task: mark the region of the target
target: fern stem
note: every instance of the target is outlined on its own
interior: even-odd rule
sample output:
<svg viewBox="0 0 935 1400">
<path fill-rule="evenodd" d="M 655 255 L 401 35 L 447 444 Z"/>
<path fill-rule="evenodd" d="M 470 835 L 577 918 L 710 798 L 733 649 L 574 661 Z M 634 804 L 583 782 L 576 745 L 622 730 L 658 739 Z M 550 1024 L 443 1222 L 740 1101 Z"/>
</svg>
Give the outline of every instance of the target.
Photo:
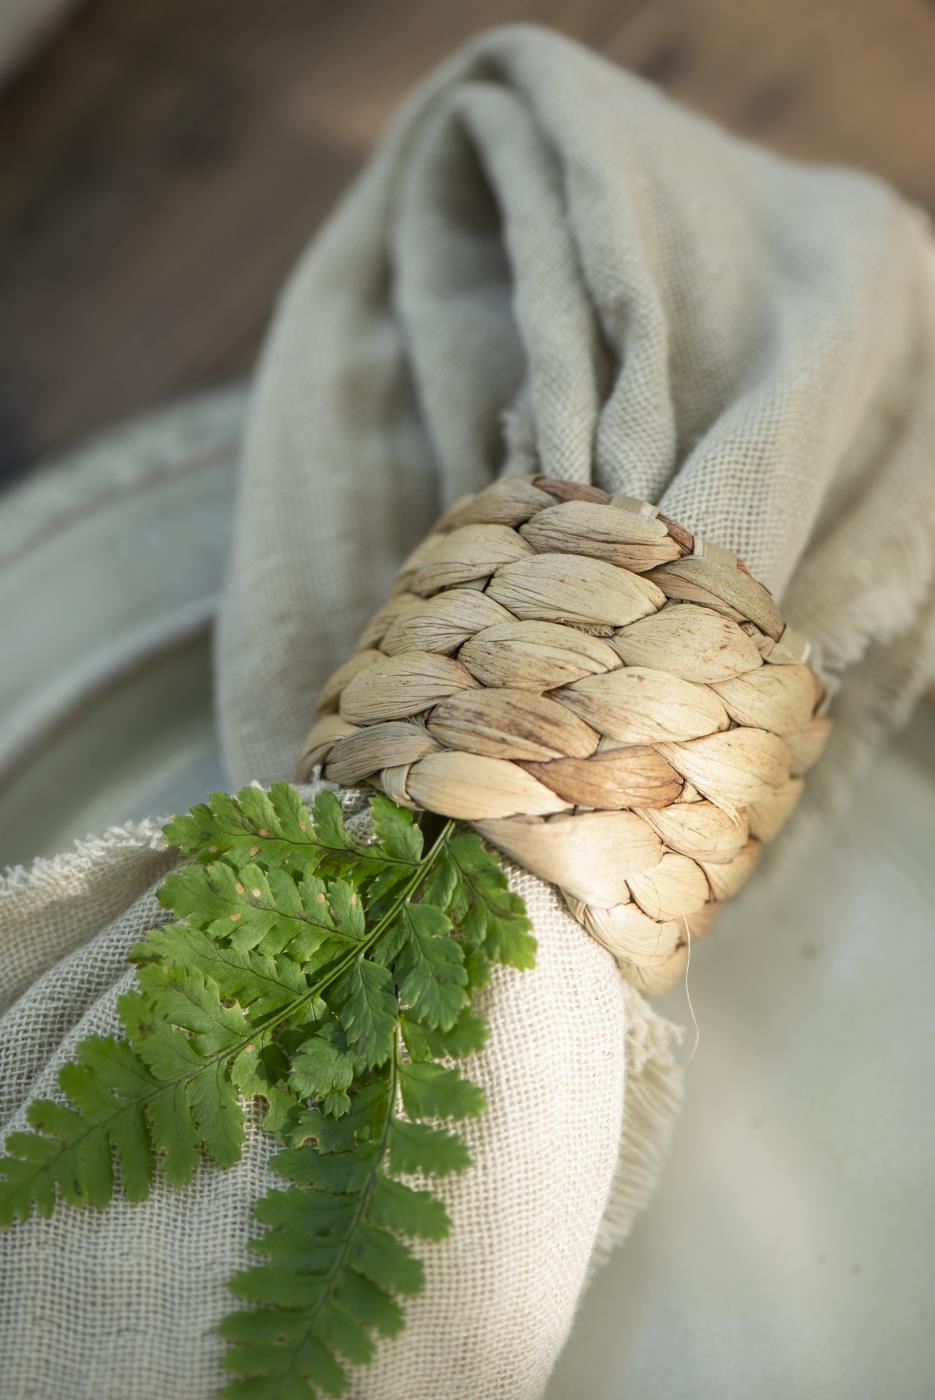
<svg viewBox="0 0 935 1400">
<path fill-rule="evenodd" d="M 424 880 L 447 844 L 455 826 L 452 820 L 444 826 L 431 847 L 415 868 L 412 876 L 398 894 L 389 910 L 383 915 L 366 938 L 353 946 L 331 971 L 285 1008 L 271 1015 L 267 1021 L 251 1026 L 248 1034 L 235 1044 L 204 1058 L 197 1069 L 158 1084 L 151 1092 L 118 1105 L 112 1114 L 89 1123 L 85 1132 L 73 1140 L 62 1142 L 61 1149 L 55 1156 L 37 1166 L 36 1172 L 20 1185 L 26 1187 L 46 1173 L 54 1173 L 55 1165 L 66 1152 L 73 1151 L 91 1133 L 109 1129 L 123 1115 L 144 1108 L 160 1095 L 173 1092 L 179 1085 L 186 1085 L 209 1068 L 223 1061 L 228 1068 L 241 1052 L 260 1036 L 269 1034 L 292 1017 L 304 1006 L 315 1000 L 356 961 L 371 951 Z"/>
<path fill-rule="evenodd" d="M 390 908 L 380 919 L 369 934 L 352 948 L 340 961 L 303 996 L 290 1007 L 272 1014 L 267 1022 L 258 1024 L 249 1038 L 242 1043 L 246 1045 L 254 1036 L 275 1029 L 294 1014 L 303 1005 L 317 998 L 353 964 L 373 949 L 392 924 L 401 910 L 423 882 L 447 844 L 456 825 L 455 821 L 447 821 L 432 846 L 416 867 L 413 875 L 395 898 Z"/>
<path fill-rule="evenodd" d="M 288 1369 L 283 1372 L 283 1381 L 295 1372 L 297 1359 L 302 1348 L 313 1334 L 320 1315 L 331 1300 L 334 1289 L 341 1275 L 348 1266 L 356 1241 L 357 1231 L 364 1222 L 380 1168 L 386 1155 L 398 1094 L 399 1050 L 399 1028 L 397 1023 L 389 1065 L 386 1102 L 387 1106 L 377 1150 L 367 1182 L 361 1192 L 359 1202 L 346 1233 L 344 1245 L 325 1277 L 324 1289 L 320 1298 L 311 1311 L 305 1331 L 292 1349 Z"/>
</svg>

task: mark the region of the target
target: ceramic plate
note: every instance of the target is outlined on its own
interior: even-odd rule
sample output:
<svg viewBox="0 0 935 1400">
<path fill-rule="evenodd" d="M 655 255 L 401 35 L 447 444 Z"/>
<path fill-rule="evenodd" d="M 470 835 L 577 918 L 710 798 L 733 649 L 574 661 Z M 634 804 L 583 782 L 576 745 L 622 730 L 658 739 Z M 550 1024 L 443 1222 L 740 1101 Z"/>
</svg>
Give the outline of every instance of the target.
<svg viewBox="0 0 935 1400">
<path fill-rule="evenodd" d="M 928 705 L 861 783 L 847 819 L 795 862 L 747 888 L 692 958 L 688 986 L 701 1037 L 687 1073 L 686 1104 L 663 1182 L 629 1243 L 594 1280 L 549 1390 L 547 1400 L 732 1400 L 877 1400 L 881 1396 L 923 1400 L 935 1387 L 935 1202 L 935 1076 L 931 1073 L 935 967 L 935 713 Z M 85 464 L 85 508 L 47 510 L 49 492 L 37 481 L 6 503 L 23 527 L 0 572 L 0 602 L 9 664 L 0 683 L 0 859 L 9 863 L 60 850 L 78 836 L 130 818 L 182 809 L 224 781 L 211 710 L 209 623 L 222 576 L 233 487 L 233 424 L 221 415 L 196 452 L 173 436 L 161 454 L 124 440 L 125 471 Z M 687 1025 L 686 1058 L 694 1038 L 684 984 L 663 1003 L 669 1016 Z"/>
</svg>

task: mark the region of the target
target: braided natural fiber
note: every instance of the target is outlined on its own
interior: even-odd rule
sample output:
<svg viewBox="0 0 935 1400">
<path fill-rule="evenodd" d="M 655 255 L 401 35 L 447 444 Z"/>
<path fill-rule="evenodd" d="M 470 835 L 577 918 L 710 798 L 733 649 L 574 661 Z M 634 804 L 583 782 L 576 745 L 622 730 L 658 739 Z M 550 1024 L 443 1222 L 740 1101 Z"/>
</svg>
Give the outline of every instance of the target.
<svg viewBox="0 0 935 1400">
<path fill-rule="evenodd" d="M 821 684 L 807 663 L 808 646 L 784 624 L 771 595 L 734 556 L 689 534 L 646 502 L 544 477 L 509 477 L 455 504 L 400 569 L 393 596 L 368 624 L 355 653 L 326 683 L 299 763 L 300 779 L 320 763 L 325 777 L 341 784 L 375 783 L 400 803 L 472 822 L 487 839 L 534 873 L 558 886 L 581 925 L 616 955 L 625 975 L 647 993 L 667 989 L 684 969 L 689 940 L 708 933 L 719 903 L 738 890 L 800 796 L 803 774 L 819 757 L 828 734 Z"/>
</svg>

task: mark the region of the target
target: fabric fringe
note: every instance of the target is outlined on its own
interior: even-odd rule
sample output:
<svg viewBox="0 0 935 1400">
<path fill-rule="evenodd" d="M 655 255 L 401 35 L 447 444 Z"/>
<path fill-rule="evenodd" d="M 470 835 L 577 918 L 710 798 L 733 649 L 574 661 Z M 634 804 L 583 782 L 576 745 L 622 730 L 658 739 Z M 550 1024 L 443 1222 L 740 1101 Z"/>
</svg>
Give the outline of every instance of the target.
<svg viewBox="0 0 935 1400">
<path fill-rule="evenodd" d="M 85 876 L 91 868 L 119 853 L 138 851 L 167 851 L 168 844 L 162 829 L 165 818 L 147 818 L 143 820 L 110 827 L 99 835 L 91 834 L 75 841 L 72 849 L 49 857 L 37 857 L 31 864 L 10 866 L 0 872 L 0 899 L 27 894 L 40 894 L 47 891 L 57 896 L 61 891 L 63 882 L 72 877 Z"/>
<path fill-rule="evenodd" d="M 636 1218 L 650 1201 L 664 1165 L 683 1097 L 684 1071 L 676 1052 L 684 1034 L 682 1028 L 660 1017 L 631 985 L 627 984 L 626 1054 L 627 1058 L 626 1094 L 619 1154 L 604 1215 L 596 1239 L 589 1270 L 589 1280 L 628 1237 Z"/>
</svg>

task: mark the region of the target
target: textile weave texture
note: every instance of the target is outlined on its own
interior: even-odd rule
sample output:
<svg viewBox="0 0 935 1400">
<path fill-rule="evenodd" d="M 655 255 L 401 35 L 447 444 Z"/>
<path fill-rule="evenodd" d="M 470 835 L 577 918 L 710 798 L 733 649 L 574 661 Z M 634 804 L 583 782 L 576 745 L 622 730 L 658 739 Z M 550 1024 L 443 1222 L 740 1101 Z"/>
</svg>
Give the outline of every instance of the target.
<svg viewBox="0 0 935 1400">
<path fill-rule="evenodd" d="M 787 621 L 818 643 L 824 679 L 835 691 L 835 738 L 813 780 L 812 811 L 826 813 L 869 743 L 908 708 L 928 674 L 934 622 L 935 278 L 928 235 L 918 215 L 876 180 L 844 171 L 802 168 L 741 144 L 568 41 L 532 28 L 509 28 L 474 41 L 416 92 L 289 282 L 274 320 L 250 410 L 236 527 L 218 642 L 219 718 L 232 784 L 289 776 L 322 679 L 349 653 L 358 630 L 386 595 L 398 563 L 450 501 L 507 471 L 538 471 L 653 500 L 687 527 L 737 553 L 780 598 Z M 516 871 L 541 947 L 536 972 L 500 976 L 488 994 L 491 1045 L 470 1067 L 492 1104 L 470 1133 L 476 1167 L 447 1190 L 454 1236 L 428 1254 L 428 1291 L 408 1308 L 409 1325 L 353 1383 L 356 1400 L 531 1400 L 542 1391 L 595 1258 L 624 1236 L 655 1179 L 678 1094 L 671 1033 L 623 983 L 611 956 L 588 940 L 543 884 Z M 0 1318 L 0 1359 L 15 1396 L 160 1399 L 170 1393 L 206 1398 L 221 1379 L 213 1324 L 224 1309 L 223 1279 L 243 1261 L 249 1205 L 266 1183 L 263 1141 L 253 1136 L 241 1168 L 200 1174 L 194 1190 L 95 1217 L 64 1212 L 0 1240 L 2 1294 L 22 1300 Z M 79 1035 L 111 1027 L 127 947 L 158 913 L 150 889 L 167 862 L 154 827 L 144 826 L 7 881 L 0 938 L 2 1129 L 16 1127 L 26 1099 L 48 1091 Z"/>
<path fill-rule="evenodd" d="M 479 1006 L 492 1025 L 489 1046 L 470 1068 L 491 1106 L 464 1130 L 474 1163 L 467 1180 L 450 1179 L 438 1186 L 454 1222 L 450 1245 L 425 1250 L 426 1292 L 407 1303 L 408 1329 L 396 1340 L 381 1343 L 376 1365 L 361 1371 L 352 1394 L 392 1399 L 532 1395 L 544 1386 L 567 1328 L 569 1279 L 584 1279 L 596 1246 L 601 1254 L 624 1235 L 651 1191 L 680 1094 L 672 1031 L 619 976 L 607 976 L 608 955 L 582 933 L 550 886 L 514 868 L 512 884 L 525 898 L 541 944 L 537 970 L 528 976 L 498 969 Z M 143 1206 L 117 1199 L 104 1214 L 59 1209 L 53 1219 L 17 1227 L 0 1239 L 0 1291 L 11 1303 L 0 1316 L 0 1346 L 7 1396 L 38 1400 L 209 1397 L 223 1384 L 216 1324 L 232 1303 L 225 1283 L 251 1261 L 245 1242 L 257 1233 L 252 1204 L 279 1181 L 266 1168 L 273 1145 L 253 1115 L 241 1164 L 225 1173 L 206 1166 L 183 1193 L 159 1184 Z M 153 886 L 174 864 L 156 822 L 113 830 L 70 854 L 13 874 L 0 885 L 0 1134 L 26 1128 L 24 1106 L 34 1097 L 57 1097 L 56 1072 L 84 1036 L 118 1032 L 115 999 L 134 985 L 126 951 L 165 919 Z M 607 1086 L 569 1136 L 567 1083 L 583 1087 L 594 1079 Z M 610 1183 L 620 1173 L 610 1219 L 601 1226 Z M 514 1036 L 523 1025 L 529 1040 L 518 1058 Z M 359 812 L 362 798 L 349 793 L 345 808 Z M 633 1088 L 623 1093 L 628 1064 Z"/>
</svg>

